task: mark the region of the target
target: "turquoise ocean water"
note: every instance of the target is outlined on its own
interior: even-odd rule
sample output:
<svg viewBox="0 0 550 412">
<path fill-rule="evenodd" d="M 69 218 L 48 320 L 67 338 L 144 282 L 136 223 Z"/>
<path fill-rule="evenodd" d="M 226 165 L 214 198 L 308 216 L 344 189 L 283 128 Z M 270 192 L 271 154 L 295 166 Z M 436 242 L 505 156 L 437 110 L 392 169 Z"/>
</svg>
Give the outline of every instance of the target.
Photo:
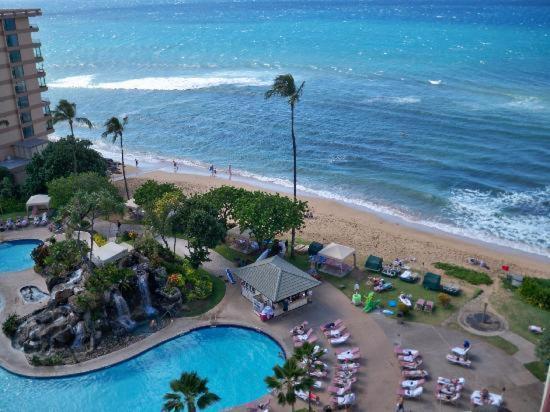
<svg viewBox="0 0 550 412">
<path fill-rule="evenodd" d="M 12 3 L 18 6 L 41 6 L 45 15 L 37 19 L 52 103 L 64 97 L 77 103 L 80 112 L 99 126 L 109 115 L 129 114 L 126 145 L 145 165 L 173 159 L 203 167 L 213 162 L 221 171 L 230 163 L 241 176 L 290 187 L 291 169 L 288 106 L 282 101 L 264 101 L 263 94 L 276 74 L 291 72 L 298 81 L 306 80 L 304 95 L 297 109 L 299 184 L 303 191 L 374 209 L 442 230 L 550 256 L 550 4 L 546 1 L 248 1 L 186 1 L 104 0 L 79 2 L 55 0 L 44 2 L 23 0 Z M 101 130 L 82 130 L 78 133 L 96 141 Z M 99 148 L 115 156 L 118 152 L 108 144 L 98 141 Z M 68 131 L 58 126 L 58 135 Z"/>
</svg>

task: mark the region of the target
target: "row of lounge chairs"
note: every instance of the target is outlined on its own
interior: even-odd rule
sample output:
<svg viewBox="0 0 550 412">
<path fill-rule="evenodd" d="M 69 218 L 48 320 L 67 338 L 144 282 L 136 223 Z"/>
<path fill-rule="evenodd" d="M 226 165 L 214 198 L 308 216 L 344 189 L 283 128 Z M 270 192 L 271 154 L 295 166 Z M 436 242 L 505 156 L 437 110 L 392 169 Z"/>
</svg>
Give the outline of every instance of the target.
<svg viewBox="0 0 550 412">
<path fill-rule="evenodd" d="M 31 224 L 31 218 L 27 219 L 26 217 L 16 217 L 15 220 L 11 218 L 7 219 L 6 222 L 0 220 L 0 232 L 8 230 L 15 230 L 27 227 Z M 45 212 L 40 216 L 35 216 L 32 220 L 32 224 L 35 226 L 45 226 L 48 224 L 48 220 L 47 213 Z"/>
<path fill-rule="evenodd" d="M 330 401 L 333 407 L 338 408 L 349 407 L 355 403 L 356 399 L 356 395 L 352 391 L 352 386 L 356 383 L 358 379 L 356 375 L 359 370 L 359 365 L 358 361 L 361 356 L 359 348 L 350 348 L 335 351 L 336 363 L 332 380 L 326 385 L 326 389 L 330 396 Z M 311 374 L 316 380 L 310 391 L 296 391 L 296 396 L 305 402 L 310 401 L 317 404 L 320 403 L 320 397 L 312 391 L 315 390 L 323 390 L 325 386 L 323 380 L 329 376 L 329 366 L 318 359 L 315 370 Z M 329 341 L 333 345 L 337 345 L 348 340 L 350 335 L 345 324 L 340 318 L 321 326 L 320 331 Z M 312 329 L 307 327 L 309 322 L 305 321 L 295 327 L 289 332 L 293 336 L 294 346 L 301 346 L 305 341 L 313 343 L 318 339 Z M 315 345 L 315 351 L 321 351 L 326 353 L 328 349 L 324 349 L 319 345 Z"/>
<path fill-rule="evenodd" d="M 419 351 L 415 349 L 404 349 L 396 345 L 394 352 L 397 358 L 402 371 L 402 376 L 403 378 L 396 393 L 400 396 L 411 399 L 417 398 L 421 396 L 424 390 L 423 385 L 428 377 L 428 372 L 419 368 L 423 363 L 422 357 Z"/>
</svg>

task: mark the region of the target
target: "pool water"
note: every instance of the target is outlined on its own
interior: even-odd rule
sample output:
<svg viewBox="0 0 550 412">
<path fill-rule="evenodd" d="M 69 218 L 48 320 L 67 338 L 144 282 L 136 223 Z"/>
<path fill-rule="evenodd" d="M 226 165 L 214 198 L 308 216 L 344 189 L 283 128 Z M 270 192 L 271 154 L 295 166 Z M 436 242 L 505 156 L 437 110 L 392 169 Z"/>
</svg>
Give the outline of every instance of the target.
<svg viewBox="0 0 550 412">
<path fill-rule="evenodd" d="M 199 329 L 163 344 L 133 359 L 103 370 L 73 377 L 46 379 L 28 379 L 11 374 L 0 368 L 0 411 L 56 411 L 60 410 L 84 412 L 89 411 L 160 411 L 163 404 L 163 395 L 170 391 L 169 382 L 179 377 L 182 372 L 196 371 L 202 377 L 208 379 L 208 388 L 223 399 L 205 411 L 218 411 L 256 399 L 268 393 L 263 379 L 272 373 L 272 367 L 283 361 L 279 355 L 282 350 L 276 342 L 264 334 L 238 327 L 217 327 Z"/>
<path fill-rule="evenodd" d="M 0 274 L 4 272 L 21 271 L 33 267 L 34 263 L 31 257 L 31 251 L 43 242 L 35 239 L 23 239 L 21 240 L 15 240 L 3 242 L 0 243 Z"/>
</svg>

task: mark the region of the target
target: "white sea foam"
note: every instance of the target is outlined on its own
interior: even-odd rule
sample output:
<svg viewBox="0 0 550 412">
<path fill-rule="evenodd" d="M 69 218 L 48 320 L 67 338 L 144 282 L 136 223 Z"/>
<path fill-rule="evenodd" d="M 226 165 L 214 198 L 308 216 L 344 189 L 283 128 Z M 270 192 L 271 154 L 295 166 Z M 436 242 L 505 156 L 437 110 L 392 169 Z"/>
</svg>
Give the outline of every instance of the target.
<svg viewBox="0 0 550 412">
<path fill-rule="evenodd" d="M 545 106 L 541 103 L 540 99 L 534 96 L 530 96 L 526 97 L 514 97 L 514 100 L 503 105 L 510 108 L 526 110 L 531 111 L 537 111 L 544 110 Z"/>
<path fill-rule="evenodd" d="M 543 256 L 550 257 L 550 239 L 547 235 L 550 231 L 550 186 L 535 191 L 494 194 L 489 192 L 465 189 L 453 191 L 449 199 L 449 205 L 444 212 L 452 223 L 445 223 L 434 220 L 418 219 L 397 208 L 348 195 L 327 190 L 318 189 L 298 184 L 297 188 L 300 193 L 332 200 L 398 219 L 403 221 L 463 237 L 511 248 Z M 135 159 L 139 159 L 141 170 L 155 170 L 172 171 L 172 160 L 178 162 L 181 172 L 207 175 L 209 165 L 197 160 L 157 155 L 150 152 L 126 151 L 125 156 L 129 164 Z M 239 169 L 232 168 L 234 176 L 257 185 L 287 193 L 291 192 L 293 185 L 289 179 L 262 175 Z M 93 147 L 106 157 L 117 160 L 120 156 L 120 148 L 107 140 L 93 140 Z M 49 139 L 57 141 L 58 136 L 52 135 Z"/>
<path fill-rule="evenodd" d="M 50 87 L 57 88 L 80 88 L 97 89 L 122 90 L 191 90 L 222 86 L 223 85 L 248 86 L 265 86 L 269 84 L 268 79 L 249 76 L 240 76 L 237 74 L 229 74 L 220 73 L 209 76 L 183 77 L 150 77 L 131 79 L 114 82 L 94 82 L 95 75 L 86 75 L 67 77 L 50 83 Z"/>
<path fill-rule="evenodd" d="M 433 85 L 440 85 L 442 82 L 442 80 L 429 80 L 429 83 Z"/>
<path fill-rule="evenodd" d="M 381 103 L 402 104 L 413 104 L 421 102 L 420 98 L 413 96 L 393 97 L 379 96 L 363 100 L 363 102 L 368 104 L 373 103 Z"/>
</svg>

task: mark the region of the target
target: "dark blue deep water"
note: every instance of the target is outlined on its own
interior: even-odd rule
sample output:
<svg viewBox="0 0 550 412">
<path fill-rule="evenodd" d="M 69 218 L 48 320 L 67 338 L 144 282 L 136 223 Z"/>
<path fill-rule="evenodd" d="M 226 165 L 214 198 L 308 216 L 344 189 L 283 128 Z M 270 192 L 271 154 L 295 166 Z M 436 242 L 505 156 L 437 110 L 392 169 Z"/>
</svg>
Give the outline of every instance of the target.
<svg viewBox="0 0 550 412">
<path fill-rule="evenodd" d="M 175 158 L 198 165 L 213 163 L 223 170 L 229 163 L 242 175 L 289 187 L 291 174 L 288 106 L 281 100 L 266 101 L 262 96 L 274 75 L 289 72 L 307 85 L 297 109 L 299 183 L 304 191 L 365 206 L 456 233 L 550 256 L 550 3 L 546 1 L 217 1 L 205 0 L 183 1 L 22 1 L 13 4 L 42 6 L 44 15 L 37 19 L 52 103 L 63 97 L 77 103 L 80 112 L 99 126 L 111 115 L 130 114 L 126 144 L 144 163 Z M 79 130 L 80 135 L 96 140 L 100 134 L 100 130 Z M 110 145 L 100 143 L 102 150 L 117 153 Z M 58 127 L 58 135 L 66 134 L 66 129 Z"/>
</svg>

